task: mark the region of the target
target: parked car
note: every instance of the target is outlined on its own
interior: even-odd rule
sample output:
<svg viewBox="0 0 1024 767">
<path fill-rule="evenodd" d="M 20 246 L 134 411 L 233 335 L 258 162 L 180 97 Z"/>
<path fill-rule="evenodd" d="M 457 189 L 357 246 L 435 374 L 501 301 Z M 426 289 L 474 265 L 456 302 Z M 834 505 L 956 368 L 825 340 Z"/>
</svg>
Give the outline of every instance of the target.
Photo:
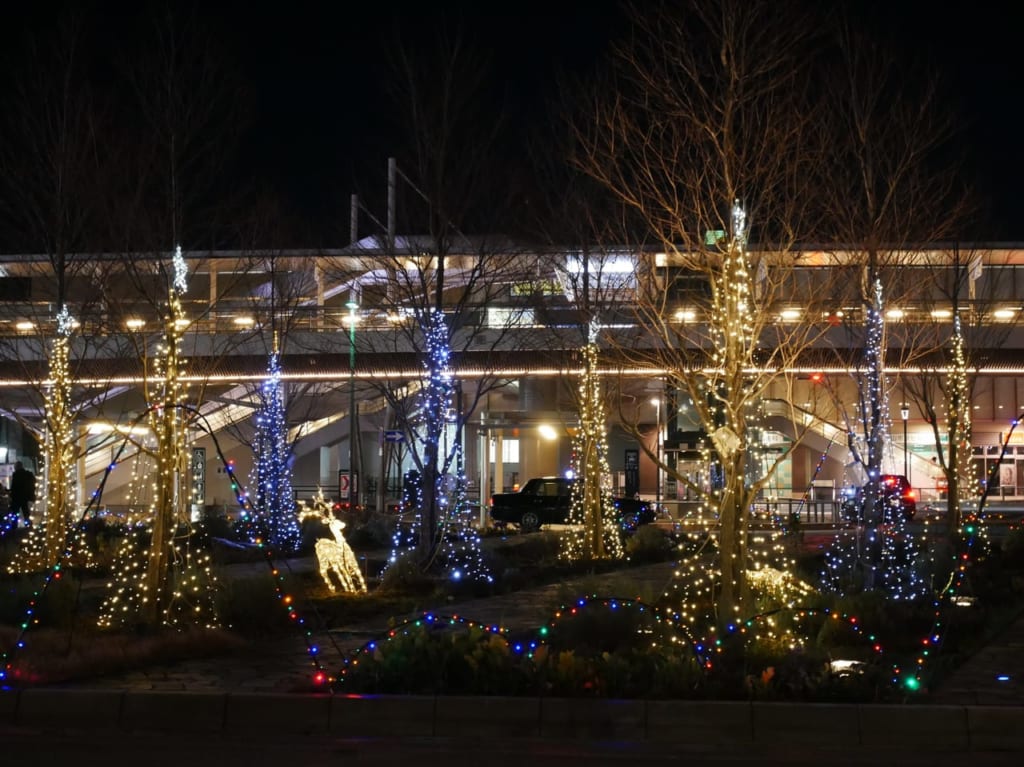
<svg viewBox="0 0 1024 767">
<path fill-rule="evenodd" d="M 864 508 L 865 486 L 844 488 L 841 497 L 841 512 L 844 519 L 851 522 L 871 524 L 892 524 L 898 515 L 902 515 L 904 520 L 909 521 L 913 519 L 917 510 L 917 494 L 905 476 L 892 474 L 880 475 L 878 484 L 879 490 L 878 503 L 870 518 L 864 518 Z"/>
<path fill-rule="evenodd" d="M 528 480 L 518 492 L 494 494 L 490 501 L 490 514 L 492 521 L 501 524 L 515 524 L 524 532 L 536 530 L 547 524 L 564 524 L 568 522 L 571 508 L 571 497 L 573 480 L 562 477 L 541 477 Z M 640 499 L 618 497 L 613 499 L 624 532 L 633 532 L 638 526 L 654 521 L 657 512 L 652 505 Z"/>
<path fill-rule="evenodd" d="M 623 531 L 628 533 L 633 532 L 642 525 L 653 523 L 657 516 L 657 511 L 654 505 L 641 499 L 618 497 L 613 500 L 618 512 L 618 517 Z"/>
</svg>

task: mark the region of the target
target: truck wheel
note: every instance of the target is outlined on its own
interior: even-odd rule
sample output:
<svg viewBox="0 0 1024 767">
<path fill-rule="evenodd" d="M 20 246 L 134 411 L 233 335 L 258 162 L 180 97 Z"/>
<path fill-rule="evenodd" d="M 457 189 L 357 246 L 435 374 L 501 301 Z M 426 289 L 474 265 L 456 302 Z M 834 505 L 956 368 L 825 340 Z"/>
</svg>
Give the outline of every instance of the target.
<svg viewBox="0 0 1024 767">
<path fill-rule="evenodd" d="M 540 521 L 537 512 L 529 511 L 524 513 L 520 521 L 519 525 L 521 532 L 531 532 L 540 529 Z"/>
</svg>

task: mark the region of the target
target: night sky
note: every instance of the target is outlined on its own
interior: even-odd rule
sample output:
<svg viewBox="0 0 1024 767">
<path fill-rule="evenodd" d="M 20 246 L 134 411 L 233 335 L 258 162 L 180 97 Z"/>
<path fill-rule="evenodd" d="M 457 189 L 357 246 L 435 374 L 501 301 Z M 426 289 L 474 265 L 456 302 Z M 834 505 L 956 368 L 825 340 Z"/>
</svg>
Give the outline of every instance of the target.
<svg viewBox="0 0 1024 767">
<path fill-rule="evenodd" d="M 615 3 L 604 0 L 527 1 L 510 4 L 461 1 L 369 3 L 359 7 L 347 2 L 233 0 L 201 3 L 197 15 L 239 77 L 251 108 L 252 126 L 239 137 L 236 170 L 245 180 L 281 196 L 283 207 L 305 224 L 324 245 L 346 239 L 348 195 L 384 189 L 386 159 L 399 139 L 389 118 L 380 53 L 396 33 L 426 37 L 439 25 L 462 25 L 492 59 L 493 99 L 510 104 L 522 126 L 548 119 L 542 109 L 558 71 L 586 72 L 625 27 Z M 994 199 L 992 239 L 1024 241 L 1021 185 L 1024 163 L 1019 137 L 1024 78 L 1021 56 L 1024 14 L 1012 2 L 925 2 L 921 0 L 862 0 L 865 17 L 899 34 L 909 52 L 933 61 L 951 92 L 962 97 L 967 111 L 963 137 L 980 189 Z M 85 10 L 113 55 L 151 4 L 95 0 L 73 4 Z M 0 40 L 7 46 L 28 28 L 44 34 L 61 3 L 42 3 L 10 12 Z"/>
</svg>

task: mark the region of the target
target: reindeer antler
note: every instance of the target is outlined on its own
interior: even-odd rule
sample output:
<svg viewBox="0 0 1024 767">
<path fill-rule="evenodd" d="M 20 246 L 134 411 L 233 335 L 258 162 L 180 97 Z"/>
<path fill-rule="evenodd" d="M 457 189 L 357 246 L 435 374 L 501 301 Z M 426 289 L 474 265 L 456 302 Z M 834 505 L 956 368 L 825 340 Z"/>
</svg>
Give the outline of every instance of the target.
<svg viewBox="0 0 1024 767">
<path fill-rule="evenodd" d="M 322 488 L 318 487 L 317 495 L 310 500 L 308 506 L 306 500 L 299 500 L 297 504 L 299 508 L 298 518 L 300 522 L 312 517 L 316 517 L 325 522 L 333 518 L 332 507 L 331 502 L 324 497 Z"/>
</svg>

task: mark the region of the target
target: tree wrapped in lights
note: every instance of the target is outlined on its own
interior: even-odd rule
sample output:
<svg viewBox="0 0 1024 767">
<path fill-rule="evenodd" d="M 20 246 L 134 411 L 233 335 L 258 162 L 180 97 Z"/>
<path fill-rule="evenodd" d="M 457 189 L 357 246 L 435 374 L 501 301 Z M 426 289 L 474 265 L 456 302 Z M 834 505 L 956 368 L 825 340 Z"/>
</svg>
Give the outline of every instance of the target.
<svg viewBox="0 0 1024 767">
<path fill-rule="evenodd" d="M 266 542 L 274 550 L 283 554 L 294 553 L 299 547 L 301 535 L 295 498 L 291 480 L 291 450 L 288 440 L 285 406 L 279 355 L 276 349 L 270 356 L 267 378 L 260 390 L 261 404 L 255 416 L 254 462 L 255 496 L 252 503 L 252 516 L 247 521 L 250 538 Z"/>
<path fill-rule="evenodd" d="M 860 389 L 857 424 L 862 430 L 861 434 L 851 429 L 849 447 L 853 458 L 863 469 L 867 478 L 863 492 L 863 500 L 857 505 L 854 530 L 837 536 L 826 556 L 823 581 L 826 586 L 841 593 L 851 590 L 878 590 L 896 599 L 913 600 L 927 592 L 921 560 L 921 548 L 899 504 L 890 502 L 881 486 L 884 449 L 888 445 L 889 423 L 887 380 L 884 367 L 885 338 L 884 295 L 881 282 L 876 273 L 869 290 L 870 299 L 866 308 L 866 341 L 863 353 L 864 364 L 857 381 Z"/>
<path fill-rule="evenodd" d="M 152 485 L 153 498 L 149 525 L 151 534 L 147 545 L 136 548 L 132 535 L 127 537 L 119 553 L 115 575 L 98 620 L 99 627 L 181 625 L 214 626 L 217 622 L 214 606 L 214 579 L 210 556 L 192 550 L 190 513 L 191 495 L 188 424 L 185 386 L 181 380 L 185 361 L 181 352 L 182 333 L 187 324 L 180 301 L 187 288 L 185 263 L 179 246 L 173 258 L 173 279 L 169 292 L 163 346 L 155 357 L 148 390 L 148 422 L 155 439 L 154 457 L 156 470 Z"/>
<path fill-rule="evenodd" d="M 36 504 L 37 523 L 33 526 L 9 568 L 11 572 L 34 572 L 52 567 L 59 562 L 87 566 L 92 559 L 83 532 L 77 530 L 74 503 L 75 473 L 74 466 L 76 458 L 71 395 L 72 384 L 69 363 L 70 336 L 76 324 L 66 306 L 62 306 L 57 316 L 57 336 L 54 340 L 49 363 L 50 379 L 45 408 L 45 430 L 43 442 L 44 470 L 42 504 Z"/>
<path fill-rule="evenodd" d="M 669 431 L 682 430 L 681 404 L 687 404 L 686 424 L 707 450 L 708 463 L 693 473 L 645 439 L 639 423 L 633 431 L 639 446 L 671 484 L 697 500 L 706 512 L 693 522 L 705 532 L 705 555 L 692 564 L 706 584 L 705 614 L 721 627 L 743 618 L 755 605 L 746 576 L 759 565 L 751 544 L 754 503 L 771 484 L 774 472 L 800 445 L 815 424 L 803 418 L 793 399 L 803 355 L 827 333 L 820 303 L 830 291 L 825 284 L 800 306 L 800 322 L 783 321 L 782 313 L 795 281 L 796 243 L 812 236 L 814 190 L 792 182 L 819 157 L 816 106 L 806 98 L 813 89 L 792 86 L 810 76 L 809 61 L 795 53 L 806 49 L 807 20 L 790 10 L 745 3 L 697 0 L 693 3 L 664 5 L 633 14 L 635 42 L 618 50 L 612 74 L 617 86 L 597 92 L 572 134 L 575 165 L 622 205 L 623 241 L 635 243 L 636 294 L 627 308 L 638 329 L 609 339 L 616 352 L 632 365 L 658 371 L 668 396 Z M 760 402 L 773 400 L 790 430 L 783 450 L 766 459 L 755 450 Z M 762 241 L 752 249 L 747 210 L 756 211 Z"/>
<path fill-rule="evenodd" d="M 447 573 L 458 579 L 490 581 L 491 576 L 482 559 L 480 540 L 468 501 L 462 461 L 462 447 L 459 438 L 450 434 L 454 395 L 458 385 L 451 372 L 449 331 L 443 311 L 429 311 L 424 318 L 425 349 L 424 360 L 426 382 L 422 393 L 419 411 L 421 417 L 413 431 L 419 443 L 422 462 L 412 529 L 413 534 L 418 536 L 417 555 L 427 565 L 441 560 Z M 400 555 L 396 550 L 391 556 L 392 562 Z M 456 408 L 456 427 L 460 409 Z"/>
<path fill-rule="evenodd" d="M 875 270 L 868 270 L 871 275 L 871 283 L 866 304 L 865 341 L 863 352 L 863 364 L 857 379 L 859 394 L 855 424 L 861 431 L 851 430 L 849 447 L 854 461 L 862 468 L 866 481 L 864 488 L 863 517 L 870 520 L 877 516 L 875 510 L 881 503 L 879 485 L 885 448 L 888 443 L 890 417 L 885 372 L 885 306 L 882 283 Z"/>
<path fill-rule="evenodd" d="M 947 410 L 948 458 L 943 457 L 947 468 L 948 530 L 950 534 L 957 530 L 963 519 L 962 502 L 978 495 L 978 489 L 972 466 L 971 436 L 972 432 L 970 398 L 967 370 L 967 357 L 961 320 L 958 312 L 953 318 L 953 332 L 951 340 L 951 363 L 949 378 Z"/>
<path fill-rule="evenodd" d="M 612 558 L 621 558 L 624 553 L 617 516 L 610 492 L 602 481 L 610 475 L 606 435 L 607 421 L 597 369 L 598 353 L 596 333 L 592 331 L 590 341 L 583 350 L 583 371 L 579 386 L 580 427 L 574 439 L 573 450 L 573 465 L 575 480 L 572 485 L 569 521 L 574 528 L 564 536 L 562 543 L 562 555 L 569 560 Z"/>
<path fill-rule="evenodd" d="M 948 512 L 946 518 L 946 536 L 951 541 L 958 533 L 971 503 L 976 501 L 980 491 L 972 466 L 971 439 L 972 435 L 971 392 L 969 377 L 969 357 L 960 307 L 960 283 L 968 277 L 957 252 L 953 264 L 950 293 L 952 300 L 952 331 L 945 345 L 947 370 L 943 373 L 937 370 L 925 370 L 910 391 L 930 425 L 938 467 L 945 482 Z M 1001 336 L 1005 331 L 997 325 L 974 329 L 974 343 L 978 343 L 978 334 L 984 333 L 989 344 L 997 346 L 1004 340 Z"/>
<path fill-rule="evenodd" d="M 477 407 L 486 403 L 489 393 L 510 383 L 497 360 L 517 343 L 511 333 L 520 331 L 522 317 L 509 309 L 509 284 L 526 284 L 537 277 L 540 258 L 530 257 L 501 237 L 467 236 L 461 229 L 469 222 L 486 220 L 494 226 L 496 212 L 503 215 L 516 209 L 510 203 L 509 186 L 491 183 L 503 173 L 495 161 L 505 159 L 495 148 L 498 132 L 480 131 L 481 119 L 498 126 L 493 114 L 480 114 L 481 73 L 487 64 L 473 47 L 447 41 L 429 54 L 417 45 L 398 46 L 402 53 L 395 58 L 395 109 L 408 136 L 409 154 L 387 161 L 388 188 L 397 193 L 388 209 L 387 226 L 368 232 L 324 270 L 335 273 L 340 284 L 360 284 L 390 325 L 360 337 L 360 353 L 386 355 L 408 351 L 424 362 L 418 373 L 405 380 L 376 376 L 362 379 L 387 402 L 387 425 L 405 433 L 408 450 L 400 471 L 416 470 L 422 479 L 416 507 L 417 565 L 421 568 L 435 567 L 454 518 L 467 547 L 476 548 L 470 526 L 481 522 L 463 501 L 467 483 L 460 470 L 462 439 Z M 484 369 L 476 368 L 472 386 L 462 387 L 446 372 L 449 355 L 454 369 L 464 351 L 486 360 Z M 446 412 L 438 409 L 457 394 L 459 404 Z M 386 217 L 369 215 L 377 225 Z"/>
</svg>

